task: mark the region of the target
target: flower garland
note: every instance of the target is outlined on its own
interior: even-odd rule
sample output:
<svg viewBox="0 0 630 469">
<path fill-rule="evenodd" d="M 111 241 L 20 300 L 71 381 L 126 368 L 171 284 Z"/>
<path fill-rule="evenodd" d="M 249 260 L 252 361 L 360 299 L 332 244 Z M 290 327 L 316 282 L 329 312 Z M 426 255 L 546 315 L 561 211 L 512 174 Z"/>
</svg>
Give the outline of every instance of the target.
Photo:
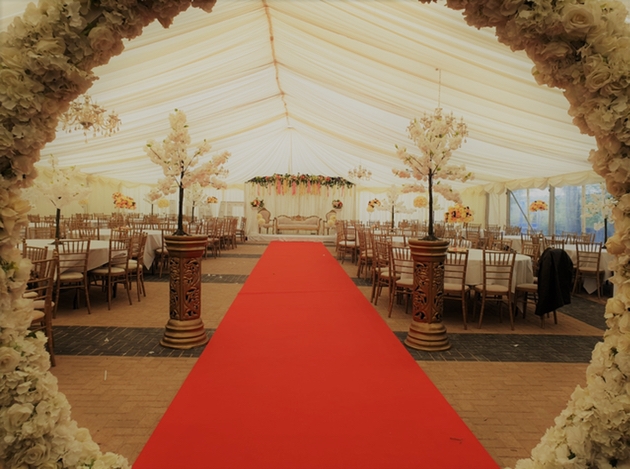
<svg viewBox="0 0 630 469">
<path fill-rule="evenodd" d="M 192 4 L 210 12 L 216 0 L 155 0 L 149 5 L 141 0 L 85 2 L 77 0 L 28 3 L 23 17 L 17 17 L 0 36 L 0 72 L 3 85 L 0 89 L 0 152 L 3 170 L 0 186 L 0 340 L 0 393 L 2 400 L 0 409 L 0 460 L 3 466 L 24 468 L 61 467 L 65 469 L 124 469 L 130 466 L 124 457 L 111 453 L 103 454 L 86 429 L 80 428 L 71 417 L 70 406 L 64 395 L 58 391 L 56 378 L 49 372 L 50 362 L 45 346 L 46 340 L 42 333 L 30 334 L 28 328 L 33 311 L 32 301 L 21 298 L 30 272 L 30 262 L 22 258 L 17 247 L 21 230 L 27 226 L 30 203 L 23 199 L 22 190 L 31 186 L 37 174 L 34 167 L 45 144 L 54 139 L 59 117 L 75 98 L 87 91 L 96 78 L 91 69 L 107 62 L 124 49 L 123 41 L 140 35 L 144 27 L 156 19 L 165 27 L 171 24 L 174 17 Z"/>
<path fill-rule="evenodd" d="M 537 200 L 533 202 L 532 202 L 529 207 L 529 211 L 532 212 L 544 211 L 548 210 L 548 206 L 547 203 L 541 200 Z"/>
<path fill-rule="evenodd" d="M 456 205 L 449 207 L 445 215 L 445 223 L 468 223 L 473 221 L 473 213 L 471 209 L 467 206 L 463 206 L 462 204 L 456 204 Z"/>
<path fill-rule="evenodd" d="M 250 202 L 251 207 L 253 208 L 257 208 L 261 209 L 264 208 L 264 200 L 262 199 L 256 198 Z"/>
<path fill-rule="evenodd" d="M 114 203 L 115 208 L 120 209 L 136 210 L 136 202 L 132 197 L 126 196 L 119 192 L 114 192 L 112 196 Z"/>
<path fill-rule="evenodd" d="M 477 28 L 495 27 L 498 40 L 515 50 L 524 50 L 534 63 L 533 74 L 539 84 L 563 89 L 569 104 L 569 113 L 582 132 L 595 137 L 599 148 L 588 156 L 595 171 L 605 179 L 607 190 L 617 202 L 611 213 L 616 231 L 607 243 L 608 252 L 616 256 L 611 266 L 614 272 L 611 280 L 616 286 L 614 297 L 607 302 L 605 315 L 607 326 L 603 341 L 596 345 L 586 372 L 586 386 L 576 388 L 565 408 L 532 451 L 530 458 L 516 462 L 516 469 L 572 467 L 577 468 L 626 467 L 630 465 L 630 446 L 626 444 L 630 429 L 630 387 L 628 381 L 630 374 L 630 128 L 627 124 L 630 95 L 630 61 L 627 57 L 630 29 L 626 22 L 627 12 L 625 6 L 617 0 L 606 1 L 584 0 L 580 2 L 543 0 L 535 1 L 515 0 L 497 3 L 489 0 L 447 0 L 447 7 L 462 10 L 467 23 Z"/>
<path fill-rule="evenodd" d="M 341 209 L 343 206 L 342 200 L 336 199 L 332 201 L 332 207 L 335 209 Z"/>
<path fill-rule="evenodd" d="M 275 174 L 271 176 L 261 176 L 253 178 L 245 182 L 254 184 L 264 188 L 275 188 L 276 195 L 283 195 L 291 193 L 292 195 L 303 194 L 312 194 L 317 195 L 321 193 L 321 188 L 336 188 L 341 189 L 354 187 L 353 183 L 341 177 L 332 177 L 320 175 L 311 175 L 299 174 L 295 175 L 287 174 Z"/>
<path fill-rule="evenodd" d="M 55 379 L 50 373 L 42 335 L 27 335 L 33 305 L 21 298 L 30 267 L 17 250 L 21 229 L 27 225 L 29 205 L 21 196 L 21 189 L 30 186 L 37 173 L 32 169 L 42 147 L 54 138 L 59 115 L 96 80 L 92 69 L 124 50 L 123 41 L 140 35 L 144 26 L 156 19 L 165 27 L 191 4 L 210 12 L 215 0 L 157 0 L 153 2 L 105 0 L 86 4 L 76 0 L 43 3 L 42 9 L 29 2 L 23 18 L 17 18 L 0 37 L 1 70 L 3 86 L 0 90 L 0 152 L 5 163 L 0 191 L 0 283 L 0 369 L 4 374 L 0 389 L 4 400 L 0 410 L 0 420 L 17 422 L 11 416 L 19 415 L 18 426 L 0 429 L 0 458 L 6 466 L 53 466 L 60 462 L 67 468 L 128 468 L 125 458 L 109 453 L 102 454 L 85 429 L 79 429 L 70 416 L 69 405 L 57 388 Z M 612 280 L 617 286 L 615 297 L 606 304 L 607 329 L 603 342 L 598 343 L 587 371 L 587 386 L 576 388 L 567 407 L 532 452 L 531 458 L 517 462 L 517 469 L 564 467 L 621 467 L 630 463 L 629 447 L 622 443 L 630 432 L 628 376 L 630 372 L 630 127 L 626 125 L 629 99 L 630 66 L 625 56 L 630 38 L 624 5 L 615 0 L 602 3 L 594 0 L 572 3 L 567 0 L 507 1 L 498 3 L 487 0 L 447 0 L 448 7 L 463 10 L 467 23 L 478 28 L 495 27 L 499 40 L 514 50 L 525 50 L 535 64 L 534 75 L 538 83 L 563 89 L 570 105 L 569 113 L 582 132 L 595 137 L 599 148 L 588 157 L 597 173 L 606 179 L 607 190 L 617 202 L 611 213 L 617 230 L 607 243 L 608 251 L 617 256 Z M 35 413 L 28 414 L 29 405 L 54 408 L 53 416 L 35 421 Z M 25 396 L 17 390 L 27 383 L 36 383 L 37 391 Z M 37 435 L 20 431 L 27 425 L 38 430 Z"/>
</svg>

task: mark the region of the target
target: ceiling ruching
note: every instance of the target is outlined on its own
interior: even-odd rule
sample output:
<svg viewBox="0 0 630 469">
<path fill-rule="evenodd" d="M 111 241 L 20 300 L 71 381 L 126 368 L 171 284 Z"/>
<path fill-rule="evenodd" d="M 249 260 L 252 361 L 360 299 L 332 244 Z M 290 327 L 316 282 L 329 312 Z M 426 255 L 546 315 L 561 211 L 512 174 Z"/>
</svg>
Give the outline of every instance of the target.
<svg viewBox="0 0 630 469">
<path fill-rule="evenodd" d="M 538 183 L 543 177 L 562 182 L 562 174 L 589 172 L 588 153 L 596 146 L 593 138 L 581 135 L 567 114 L 568 105 L 561 91 L 538 86 L 531 74 L 532 62 L 521 53 L 514 53 L 495 39 L 493 30 L 477 30 L 466 25 L 460 13 L 447 9 L 442 3 L 424 5 L 415 0 L 294 0 L 219 0 L 210 15 L 192 7 L 178 16 L 168 30 L 155 23 L 146 27 L 143 35 L 127 43 L 125 52 L 94 71 L 100 78 L 88 92 L 99 105 L 118 113 L 122 121 L 121 131 L 111 137 L 84 138 L 82 132 L 57 132 L 57 139 L 46 146 L 41 155 L 56 154 L 61 165 L 74 165 L 92 175 L 153 184 L 161 177 L 161 169 L 150 162 L 143 149 L 148 139 L 162 140 L 169 131 L 168 114 L 178 107 L 186 113 L 193 143 L 207 138 L 212 145 L 212 153 L 230 150 L 228 184 L 241 184 L 252 177 L 286 171 L 344 176 L 359 163 L 373 171 L 371 184 L 381 187 L 402 182 L 392 174 L 391 167 L 401 167 L 393 145 L 413 146 L 405 132 L 410 120 L 436 108 L 439 94 L 441 107 L 466 121 L 471 135 L 453 157 L 452 163 L 464 163 L 476 176 L 467 186 L 487 184 L 495 188 L 525 178 Z M 23 0 L 2 0 L 0 24 L 6 29 L 9 19 L 27 7 Z"/>
</svg>

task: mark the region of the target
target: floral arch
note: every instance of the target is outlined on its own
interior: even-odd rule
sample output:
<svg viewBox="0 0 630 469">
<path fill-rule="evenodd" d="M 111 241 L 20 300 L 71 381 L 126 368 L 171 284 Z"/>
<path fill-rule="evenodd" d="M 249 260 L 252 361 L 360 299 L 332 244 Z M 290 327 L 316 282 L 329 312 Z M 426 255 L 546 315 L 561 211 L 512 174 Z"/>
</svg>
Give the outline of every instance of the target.
<svg viewBox="0 0 630 469">
<path fill-rule="evenodd" d="M 22 18 L 18 18 L 0 38 L 0 174 L 0 266 L 0 371 L 2 375 L 0 394 L 0 459 L 9 467 L 56 467 L 79 468 L 128 468 L 126 458 L 110 453 L 102 454 L 85 429 L 79 429 L 70 416 L 70 405 L 57 389 L 55 378 L 48 372 L 49 364 L 43 337 L 26 335 L 32 306 L 21 298 L 30 267 L 15 247 L 27 219 L 28 203 L 21 199 L 21 189 L 30 186 L 37 173 L 34 168 L 44 144 L 54 139 L 59 116 L 76 97 L 88 90 L 95 78 L 92 69 L 123 51 L 123 41 L 140 35 L 144 27 L 156 19 L 166 28 L 177 14 L 193 6 L 210 13 L 216 0 L 41 0 L 39 7 L 29 4 Z M 561 88 L 570 103 L 570 114 L 582 132 L 596 137 L 598 149 L 589 156 L 595 170 L 606 179 L 608 191 L 618 201 L 613 213 L 617 233 L 608 242 L 608 250 L 617 256 L 613 279 L 617 293 L 606 305 L 607 332 L 594 350 L 585 388 L 576 388 L 566 409 L 556 419 L 556 425 L 547 431 L 529 459 L 519 461 L 517 468 L 588 467 L 630 467 L 630 381 L 630 171 L 630 28 L 625 22 L 627 11 L 620 1 L 578 0 L 447 0 L 447 7 L 462 10 L 468 24 L 477 27 L 495 27 L 499 40 L 514 50 L 525 50 L 534 64 L 533 73 L 539 84 Z"/>
</svg>

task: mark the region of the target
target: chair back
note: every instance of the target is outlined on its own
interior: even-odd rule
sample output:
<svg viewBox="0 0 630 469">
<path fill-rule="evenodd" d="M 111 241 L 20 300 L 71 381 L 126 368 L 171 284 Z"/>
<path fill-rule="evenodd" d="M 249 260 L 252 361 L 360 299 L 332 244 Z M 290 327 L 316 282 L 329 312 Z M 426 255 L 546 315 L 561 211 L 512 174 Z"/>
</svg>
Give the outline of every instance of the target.
<svg viewBox="0 0 630 469">
<path fill-rule="evenodd" d="M 55 278 L 58 259 L 56 255 L 50 258 L 32 261 L 31 274 L 26 291 L 27 297 L 37 301 L 38 300 L 45 302 L 41 305 L 34 305 L 39 309 L 52 315 L 52 299 L 53 287 L 55 283 Z"/>
<path fill-rule="evenodd" d="M 128 263 L 131 253 L 132 244 L 130 236 L 125 238 L 109 239 L 109 258 L 108 265 L 110 270 L 117 268 L 128 270 Z"/>
<path fill-rule="evenodd" d="M 258 211 L 258 214 L 262 216 L 266 224 L 270 223 L 271 215 L 271 214 L 268 209 L 263 208 Z"/>
<path fill-rule="evenodd" d="M 22 252 L 22 257 L 34 261 L 43 260 L 48 258 L 48 246 L 41 247 L 35 246 L 28 246 L 26 242 L 24 242 Z"/>
<path fill-rule="evenodd" d="M 465 290 L 466 284 L 465 282 L 469 251 L 465 251 L 447 251 L 446 258 L 444 264 L 444 283 L 447 284 L 460 285 L 462 290 Z"/>
<path fill-rule="evenodd" d="M 67 270 L 77 271 L 85 273 L 87 272 L 88 259 L 91 239 L 68 239 L 66 240 L 61 240 L 56 246 L 58 254 L 58 273 L 61 273 Z"/>
<path fill-rule="evenodd" d="M 600 263 L 602 247 L 602 243 L 598 243 L 576 242 L 576 269 L 581 270 L 600 271 Z"/>
<path fill-rule="evenodd" d="M 402 278 L 413 277 L 414 271 L 414 265 L 410 248 L 404 247 L 390 246 L 390 271 L 394 278 L 398 277 Z"/>
<path fill-rule="evenodd" d="M 143 231 L 132 238 L 131 243 L 131 258 L 137 260 L 139 267 L 143 267 L 143 261 L 146 243 L 147 242 L 148 234 Z"/>
<path fill-rule="evenodd" d="M 484 285 L 496 284 L 506 286 L 511 289 L 512 283 L 512 278 L 514 269 L 516 253 L 515 252 L 507 251 L 483 250 L 483 273 Z"/>
</svg>

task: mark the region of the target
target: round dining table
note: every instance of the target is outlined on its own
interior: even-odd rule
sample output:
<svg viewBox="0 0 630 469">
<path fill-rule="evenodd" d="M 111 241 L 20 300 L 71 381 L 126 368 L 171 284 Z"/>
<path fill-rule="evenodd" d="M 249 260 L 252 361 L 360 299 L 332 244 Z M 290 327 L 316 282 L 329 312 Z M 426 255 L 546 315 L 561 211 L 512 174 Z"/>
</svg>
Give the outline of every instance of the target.
<svg viewBox="0 0 630 469">
<path fill-rule="evenodd" d="M 466 274 L 466 285 L 479 285 L 483 283 L 483 250 L 477 249 L 468 249 L 468 262 Z M 522 254 L 516 254 L 514 269 L 512 279 L 512 291 L 514 291 L 517 284 L 528 283 L 533 283 L 533 274 L 532 261 L 530 257 Z"/>
</svg>

